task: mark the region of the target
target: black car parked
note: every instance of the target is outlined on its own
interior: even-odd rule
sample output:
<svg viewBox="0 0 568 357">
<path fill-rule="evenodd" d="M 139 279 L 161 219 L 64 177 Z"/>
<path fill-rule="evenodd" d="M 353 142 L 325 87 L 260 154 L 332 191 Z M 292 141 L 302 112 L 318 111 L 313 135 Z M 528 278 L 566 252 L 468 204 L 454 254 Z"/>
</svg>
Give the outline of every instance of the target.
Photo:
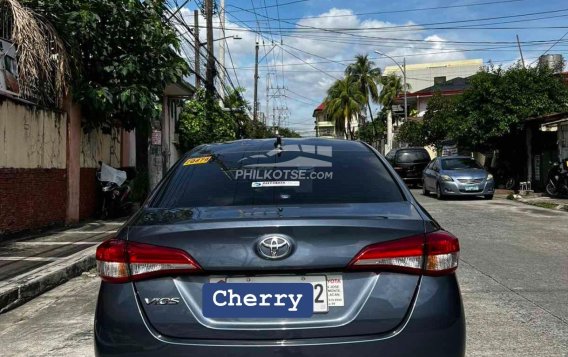
<svg viewBox="0 0 568 357">
<path fill-rule="evenodd" d="M 431 160 L 430 156 L 427 150 L 422 147 L 409 147 L 407 148 L 403 148 L 393 149 L 387 153 L 386 158 L 405 183 L 416 184 L 421 183 L 422 172 Z"/>
</svg>

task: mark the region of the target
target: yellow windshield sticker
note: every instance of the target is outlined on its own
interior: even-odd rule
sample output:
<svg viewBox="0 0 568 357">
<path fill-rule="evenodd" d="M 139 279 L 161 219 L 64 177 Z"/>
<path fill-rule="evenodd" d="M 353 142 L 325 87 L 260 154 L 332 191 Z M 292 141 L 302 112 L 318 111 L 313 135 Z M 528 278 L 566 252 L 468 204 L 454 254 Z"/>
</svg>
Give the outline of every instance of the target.
<svg viewBox="0 0 568 357">
<path fill-rule="evenodd" d="M 199 157 L 191 158 L 187 159 L 184 163 L 183 166 L 195 165 L 200 164 L 204 164 L 208 162 L 209 162 L 212 157 L 213 156 L 202 156 L 204 157 Z"/>
</svg>

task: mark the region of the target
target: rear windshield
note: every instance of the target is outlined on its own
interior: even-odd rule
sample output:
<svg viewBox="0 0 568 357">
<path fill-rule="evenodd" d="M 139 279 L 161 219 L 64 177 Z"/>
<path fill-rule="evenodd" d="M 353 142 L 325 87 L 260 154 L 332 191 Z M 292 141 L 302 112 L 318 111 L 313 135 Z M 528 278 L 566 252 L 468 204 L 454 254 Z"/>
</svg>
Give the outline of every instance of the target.
<svg viewBox="0 0 568 357">
<path fill-rule="evenodd" d="M 404 200 L 401 191 L 385 167 L 375 154 L 366 148 L 358 151 L 333 151 L 331 146 L 297 145 L 290 145 L 278 154 L 277 150 L 270 151 L 208 154 L 196 153 L 185 159 L 178 165 L 152 201 L 151 206 L 162 208 L 182 208 L 204 206 L 230 206 L 253 205 L 293 204 L 398 202 Z"/>
<path fill-rule="evenodd" d="M 397 162 L 404 163 L 427 162 L 431 161 L 430 160 L 429 154 L 424 150 L 403 150 L 398 152 L 397 158 Z"/>
<path fill-rule="evenodd" d="M 453 158 L 449 159 L 445 159 L 441 160 L 442 164 L 442 169 L 445 170 L 457 170 L 462 169 L 481 168 L 480 166 L 474 159 L 470 158 Z"/>
</svg>

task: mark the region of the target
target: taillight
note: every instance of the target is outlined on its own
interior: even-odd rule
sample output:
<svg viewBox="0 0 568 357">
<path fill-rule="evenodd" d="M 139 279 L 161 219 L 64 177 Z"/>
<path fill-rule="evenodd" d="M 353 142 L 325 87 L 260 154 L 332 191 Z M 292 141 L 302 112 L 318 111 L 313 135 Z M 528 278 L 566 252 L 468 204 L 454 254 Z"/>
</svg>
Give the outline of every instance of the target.
<svg viewBox="0 0 568 357">
<path fill-rule="evenodd" d="M 371 245 L 366 247 L 352 260 L 348 266 L 349 269 L 366 270 L 385 270 L 399 272 L 437 276 L 451 273 L 457 269 L 459 254 L 459 243 L 458 239 L 449 233 L 444 231 L 437 231 L 423 235 L 419 235 Z"/>
<path fill-rule="evenodd" d="M 194 273 L 201 270 L 200 266 L 195 261 L 192 257 L 182 250 L 158 246 L 115 239 L 110 239 L 98 246 L 96 251 L 97 269 L 100 276 L 105 281 L 118 283 L 139 280 L 151 277 L 167 275 L 190 273 Z"/>
</svg>

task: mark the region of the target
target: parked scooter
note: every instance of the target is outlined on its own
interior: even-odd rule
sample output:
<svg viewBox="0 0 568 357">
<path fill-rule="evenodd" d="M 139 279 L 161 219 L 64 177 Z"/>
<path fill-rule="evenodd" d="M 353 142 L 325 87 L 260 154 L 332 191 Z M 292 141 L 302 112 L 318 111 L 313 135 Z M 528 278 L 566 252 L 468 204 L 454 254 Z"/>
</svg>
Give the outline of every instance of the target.
<svg viewBox="0 0 568 357">
<path fill-rule="evenodd" d="M 550 169 L 548 175 L 548 179 L 546 187 L 546 193 L 552 197 L 557 197 L 562 195 L 568 195 L 568 171 L 563 167 L 562 163 L 555 162 Z M 564 163 L 568 166 L 568 159 L 564 159 Z"/>
<path fill-rule="evenodd" d="M 102 219 L 117 217 L 127 215 L 131 212 L 132 204 L 129 200 L 131 189 L 127 180 L 127 175 L 125 171 L 118 170 L 99 161 L 100 168 L 97 174 L 97 178 L 101 186 L 102 199 L 100 213 Z"/>
</svg>

